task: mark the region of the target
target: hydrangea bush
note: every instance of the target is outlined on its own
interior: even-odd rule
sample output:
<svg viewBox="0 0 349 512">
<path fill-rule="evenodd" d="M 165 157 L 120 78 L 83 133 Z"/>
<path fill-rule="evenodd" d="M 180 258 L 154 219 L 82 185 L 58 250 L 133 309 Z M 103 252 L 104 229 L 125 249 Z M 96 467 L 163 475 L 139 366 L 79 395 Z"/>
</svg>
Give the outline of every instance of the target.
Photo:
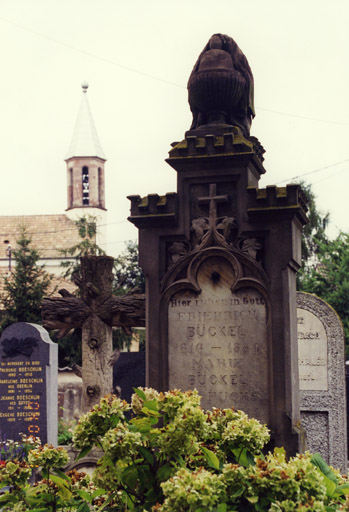
<svg viewBox="0 0 349 512">
<path fill-rule="evenodd" d="M 101 448 L 102 455 L 91 478 L 75 471 L 66 473 L 61 469 L 68 462 L 64 449 L 45 445 L 34 449 L 29 453 L 28 461 L 9 461 L 0 471 L 0 484 L 10 487 L 0 498 L 0 511 L 19 510 L 82 512 L 96 511 L 175 512 L 252 512 L 326 512 L 349 510 L 349 503 L 346 499 L 349 489 L 346 479 L 328 467 L 319 455 L 302 454 L 287 460 L 283 448 L 276 448 L 272 453 L 262 454 L 270 437 L 267 427 L 238 410 L 232 409 L 205 411 L 200 407 L 200 398 L 197 392 L 173 390 L 163 393 L 147 388 L 135 389 L 131 405 L 114 396 L 106 396 L 88 413 L 82 416 L 73 434 L 73 442 L 83 458 L 94 446 Z M 34 466 L 44 477 L 32 486 L 25 484 Z"/>
</svg>

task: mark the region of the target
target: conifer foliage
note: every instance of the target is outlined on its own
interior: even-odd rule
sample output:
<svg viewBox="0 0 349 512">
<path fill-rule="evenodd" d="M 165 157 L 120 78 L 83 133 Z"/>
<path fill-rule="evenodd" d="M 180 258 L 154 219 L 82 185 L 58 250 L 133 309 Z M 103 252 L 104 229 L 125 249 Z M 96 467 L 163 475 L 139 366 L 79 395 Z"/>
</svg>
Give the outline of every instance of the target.
<svg viewBox="0 0 349 512">
<path fill-rule="evenodd" d="M 15 262 L 15 266 L 10 276 L 5 279 L 4 292 L 1 298 L 4 306 L 4 314 L 0 325 L 1 330 L 16 322 L 28 322 L 41 323 L 41 305 L 43 297 L 46 295 L 51 281 L 51 276 L 37 263 L 40 257 L 38 251 L 31 246 L 31 239 L 25 227 L 21 227 L 19 239 L 16 242 L 16 248 L 13 252 Z"/>
</svg>

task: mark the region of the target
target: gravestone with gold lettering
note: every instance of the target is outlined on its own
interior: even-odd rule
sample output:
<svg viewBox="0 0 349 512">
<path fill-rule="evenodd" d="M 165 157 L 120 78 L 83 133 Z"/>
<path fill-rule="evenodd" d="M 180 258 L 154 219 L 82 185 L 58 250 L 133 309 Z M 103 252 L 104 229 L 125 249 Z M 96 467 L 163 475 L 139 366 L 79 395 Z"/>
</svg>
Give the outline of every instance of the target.
<svg viewBox="0 0 349 512">
<path fill-rule="evenodd" d="M 189 102 L 194 121 L 184 140 L 173 143 L 167 161 L 177 174 L 177 192 L 164 195 L 131 196 L 131 213 L 129 220 L 139 228 L 139 245 L 140 263 L 146 278 L 146 372 L 147 384 L 159 390 L 172 388 L 195 389 L 203 396 L 203 407 L 238 408 L 268 424 L 275 444 L 284 446 L 290 455 L 303 448 L 300 424 L 296 300 L 296 274 L 301 262 L 301 228 L 307 222 L 304 196 L 299 185 L 275 186 L 259 189 L 258 183 L 265 170 L 263 166 L 263 147 L 249 131 L 253 115 L 253 76 L 245 57 L 233 39 L 225 35 L 215 33 L 201 53 L 188 82 Z"/>
<path fill-rule="evenodd" d="M 328 463 L 344 472 L 347 472 L 347 437 L 346 402 L 344 336 L 343 327 L 340 319 L 334 310 L 324 301 L 317 296 L 306 293 L 298 292 L 297 297 L 299 371 L 300 385 L 300 398 L 301 420 L 307 435 L 307 447 L 312 452 L 319 452 Z"/>
<path fill-rule="evenodd" d="M 38 325 L 21 322 L 12 325 L 3 331 L 0 341 L 0 434 L 2 439 L 21 440 L 21 434 L 39 437 L 42 443 L 48 443 L 57 444 L 57 416 L 58 412 L 57 401 L 58 346 L 50 340 L 48 333 L 44 328 Z"/>
</svg>

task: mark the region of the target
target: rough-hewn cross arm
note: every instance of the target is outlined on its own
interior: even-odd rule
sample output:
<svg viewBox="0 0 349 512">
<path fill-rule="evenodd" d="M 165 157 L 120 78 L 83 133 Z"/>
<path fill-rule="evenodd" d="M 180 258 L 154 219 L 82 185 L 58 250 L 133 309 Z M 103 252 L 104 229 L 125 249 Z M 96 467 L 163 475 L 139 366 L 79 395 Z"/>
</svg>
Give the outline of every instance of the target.
<svg viewBox="0 0 349 512">
<path fill-rule="evenodd" d="M 121 327 L 127 330 L 132 327 L 145 327 L 145 297 L 142 293 L 137 295 L 111 296 L 104 302 L 96 306 L 95 308 L 88 305 L 80 298 L 72 296 L 45 298 L 42 305 L 42 315 L 43 325 L 46 329 L 53 330 L 58 330 L 58 337 L 62 337 L 75 328 L 80 327 L 91 314 L 93 312 L 104 322 L 110 326 L 117 327 Z"/>
</svg>

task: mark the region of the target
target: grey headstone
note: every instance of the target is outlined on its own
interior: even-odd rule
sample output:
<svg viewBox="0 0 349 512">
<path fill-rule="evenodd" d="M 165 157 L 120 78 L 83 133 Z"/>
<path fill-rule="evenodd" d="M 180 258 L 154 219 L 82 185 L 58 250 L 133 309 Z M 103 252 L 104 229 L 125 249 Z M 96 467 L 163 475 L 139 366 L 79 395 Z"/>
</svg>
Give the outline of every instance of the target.
<svg viewBox="0 0 349 512">
<path fill-rule="evenodd" d="M 20 434 L 32 435 L 40 438 L 42 444 L 47 443 L 57 444 L 57 419 L 58 411 L 57 398 L 58 346 L 50 340 L 48 332 L 39 325 L 21 322 L 12 325 L 3 331 L 0 341 L 0 432 L 1 438 L 20 440 Z"/>
<path fill-rule="evenodd" d="M 312 452 L 319 452 L 328 463 L 346 473 L 347 467 L 347 438 L 346 415 L 345 363 L 344 348 L 344 334 L 341 321 L 337 314 L 326 302 L 314 295 L 298 292 L 297 297 L 299 371 L 300 385 L 300 398 L 301 420 L 307 435 L 307 448 Z"/>
</svg>

